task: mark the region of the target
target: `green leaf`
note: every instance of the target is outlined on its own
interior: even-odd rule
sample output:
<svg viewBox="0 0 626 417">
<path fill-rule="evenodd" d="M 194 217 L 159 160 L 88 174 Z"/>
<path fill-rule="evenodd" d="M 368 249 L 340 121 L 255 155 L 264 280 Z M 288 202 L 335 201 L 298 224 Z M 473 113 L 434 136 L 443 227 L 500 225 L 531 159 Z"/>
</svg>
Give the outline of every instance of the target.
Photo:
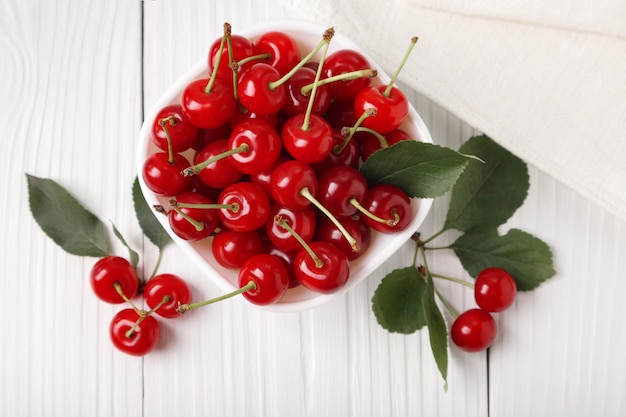
<svg viewBox="0 0 626 417">
<path fill-rule="evenodd" d="M 526 232 L 516 229 L 512 229 L 505 236 L 500 236 L 495 228 L 481 230 L 473 230 L 462 235 L 450 246 L 454 251 L 469 274 L 476 277 L 480 271 L 488 267 L 498 267 L 508 271 L 514 277 L 519 291 L 528 291 L 538 287 L 541 283 L 555 274 L 551 249 L 545 242 Z"/>
<path fill-rule="evenodd" d="M 135 269 L 136 271 L 139 260 L 139 254 L 129 246 L 127 242 L 122 235 L 116 226 L 112 223 L 113 230 L 115 235 L 126 248 L 128 248 L 130 261 L 134 269 Z"/>
<path fill-rule="evenodd" d="M 383 278 L 372 298 L 372 309 L 380 325 L 391 332 L 407 334 L 414 332 L 426 325 L 421 306 L 422 295 L 425 287 L 425 281 L 413 266 L 394 270 Z"/>
<path fill-rule="evenodd" d="M 106 226 L 92 213 L 55 181 L 26 174 L 28 187 L 30 209 L 34 218 L 44 232 L 48 236 L 65 251 L 71 254 L 81 256 L 102 257 L 110 254 L 110 246 Z"/>
<path fill-rule="evenodd" d="M 430 198 L 441 196 L 451 189 L 465 168 L 471 158 L 449 148 L 443 147 L 429 143 L 408 140 L 399 142 L 387 148 L 380 149 L 370 156 L 360 169 L 370 185 L 384 183 L 396 185 L 404 191 L 411 197 Z"/>
<path fill-rule="evenodd" d="M 145 236 L 155 245 L 161 250 L 168 244 L 171 242 L 171 238 L 156 217 L 154 209 L 148 205 L 142 192 L 137 177 L 136 177 L 133 183 L 132 192 L 135 211 L 139 224 Z"/>
<path fill-rule="evenodd" d="M 529 185 L 529 176 L 526 164 L 520 159 L 485 135 L 472 137 L 460 147 L 459 152 L 476 156 L 485 162 L 474 160 L 469 161 L 464 173 L 452 189 L 451 198 L 444 229 L 454 228 L 461 231 L 465 231 L 479 227 L 500 225 L 507 221 L 522 204 L 527 196 Z"/>
<path fill-rule="evenodd" d="M 423 312 L 428 329 L 431 348 L 433 356 L 441 375 L 444 380 L 445 386 L 447 388 L 448 352 L 448 334 L 446 324 L 442 314 L 435 300 L 435 290 L 432 277 L 428 271 L 426 277 L 426 286 L 422 298 L 422 302 Z"/>
</svg>

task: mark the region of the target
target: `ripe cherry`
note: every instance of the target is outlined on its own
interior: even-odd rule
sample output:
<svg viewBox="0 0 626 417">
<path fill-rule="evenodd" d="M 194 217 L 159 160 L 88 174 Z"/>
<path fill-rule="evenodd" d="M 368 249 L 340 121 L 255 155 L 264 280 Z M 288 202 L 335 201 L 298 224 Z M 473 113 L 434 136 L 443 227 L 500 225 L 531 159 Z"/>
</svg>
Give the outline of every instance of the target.
<svg viewBox="0 0 626 417">
<path fill-rule="evenodd" d="M 321 174 L 318 179 L 318 191 L 316 196 L 319 202 L 330 211 L 333 215 L 343 217 L 350 216 L 356 213 L 357 207 L 354 202 L 361 204 L 367 194 L 368 188 L 367 182 L 365 178 L 358 169 L 343 165 L 339 165 L 328 169 Z"/>
<path fill-rule="evenodd" d="M 254 287 L 243 292 L 243 296 L 249 301 L 254 304 L 261 305 L 266 305 L 275 303 L 284 295 L 288 288 L 289 284 L 289 273 L 285 264 L 281 259 L 273 255 L 262 253 L 252 257 L 242 266 L 238 276 L 238 280 L 240 287 L 244 287 L 250 282 L 255 283 Z"/>
<path fill-rule="evenodd" d="M 474 288 L 474 294 L 476 302 L 481 309 L 490 312 L 499 312 L 505 310 L 511 306 L 516 298 L 517 288 L 514 278 L 506 271 L 500 268 L 492 267 L 482 270 L 476 277 Z"/>
<path fill-rule="evenodd" d="M 296 255 L 297 255 L 298 251 L 284 251 L 278 248 L 272 243 L 268 240 L 265 244 L 265 248 L 264 253 L 270 254 L 279 258 L 284 262 L 287 268 L 289 275 L 289 283 L 288 288 L 294 288 L 300 286 L 300 283 L 295 276 L 295 273 L 293 267 Z"/>
<path fill-rule="evenodd" d="M 149 279 L 144 288 L 143 293 L 146 304 L 157 314 L 166 318 L 175 318 L 180 315 L 177 311 L 177 305 L 189 303 L 191 298 L 191 292 L 186 282 L 178 276 L 173 274 L 159 274 Z"/>
<path fill-rule="evenodd" d="M 406 132 L 401 129 L 397 129 L 383 136 L 379 134 L 369 134 L 362 139 L 361 143 L 361 156 L 363 163 L 375 152 L 383 148 L 386 148 L 404 140 L 411 140 L 412 138 Z"/>
<path fill-rule="evenodd" d="M 246 232 L 258 229 L 264 226 L 269 216 L 270 208 L 269 200 L 266 194 L 258 185 L 248 182 L 238 182 L 228 186 L 223 190 L 218 199 L 218 204 L 231 205 L 236 208 L 226 208 L 218 209 L 218 215 L 223 226 L 231 230 L 242 232 Z"/>
<path fill-rule="evenodd" d="M 330 54 L 324 62 L 323 67 L 323 78 L 330 78 L 337 75 L 370 68 L 368 60 L 360 53 L 354 50 L 348 49 L 343 49 Z M 350 80 L 336 82 L 328 84 L 329 90 L 332 97 L 335 101 L 353 101 L 358 92 L 370 84 L 370 78 L 357 78 Z"/>
<path fill-rule="evenodd" d="M 371 228 L 362 220 L 359 214 L 347 217 L 338 217 L 338 220 L 344 227 L 352 237 L 356 240 L 359 250 L 355 252 L 344 237 L 342 233 L 333 222 L 327 219 L 322 219 L 317 228 L 315 236 L 315 240 L 320 240 L 330 242 L 345 253 L 350 262 L 360 257 L 366 252 L 370 245 L 371 239 Z"/>
<path fill-rule="evenodd" d="M 450 334 L 452 341 L 461 349 L 468 352 L 477 352 L 487 349 L 492 343 L 496 336 L 497 328 L 495 321 L 489 312 L 476 308 L 465 311 L 456 318 L 451 327 Z"/>
<path fill-rule="evenodd" d="M 191 189 L 193 185 L 192 178 L 183 175 L 182 171 L 189 167 L 190 163 L 183 155 L 176 153 L 169 154 L 165 152 L 157 152 L 147 157 L 142 168 L 142 177 L 147 187 L 156 194 L 163 196 L 174 196 Z"/>
<path fill-rule="evenodd" d="M 286 74 L 299 63 L 302 57 L 298 44 L 294 38 L 285 32 L 277 31 L 271 31 L 263 34 L 257 39 L 254 45 L 254 53 L 257 54 L 269 53 L 270 57 L 268 63 L 277 69 L 277 70 L 282 77 Z"/>
<path fill-rule="evenodd" d="M 133 308 L 128 308 L 120 311 L 114 316 L 111 322 L 109 331 L 112 342 L 116 348 L 125 353 L 136 356 L 142 356 L 153 350 L 158 343 L 160 332 L 158 321 L 151 315 L 140 316 Z"/>
<path fill-rule="evenodd" d="M 236 104 L 233 91 L 232 86 L 223 81 L 212 78 L 194 80 L 185 87 L 181 94 L 181 105 L 185 116 L 191 123 L 199 128 L 217 128 L 228 122 L 234 113 L 236 108 Z"/>
<path fill-rule="evenodd" d="M 210 187 L 217 189 L 222 189 L 227 186 L 236 182 L 243 177 L 243 173 L 234 167 L 229 158 L 219 158 L 204 167 L 196 173 L 200 178 L 203 183 Z M 227 139 L 223 139 L 213 141 L 195 155 L 193 164 L 197 165 L 221 155 L 228 150 L 228 143 Z"/>
<path fill-rule="evenodd" d="M 264 251 L 264 243 L 259 231 L 239 232 L 225 229 L 218 232 L 214 237 L 211 245 L 212 253 L 216 261 L 222 266 L 226 268 L 240 268 L 249 258 Z"/>
<path fill-rule="evenodd" d="M 206 146 L 210 143 L 216 140 L 224 140 L 229 138 L 232 129 L 229 123 L 223 125 L 216 128 L 202 129 L 198 129 L 198 133 L 192 147 L 193 150 L 198 151 L 202 150 Z"/>
<path fill-rule="evenodd" d="M 257 62 L 252 65 L 249 70 L 243 73 L 239 78 L 237 86 L 238 98 L 240 102 L 246 109 L 259 115 L 265 115 L 277 113 L 284 105 L 286 98 L 286 92 L 285 87 L 278 70 L 269 64 L 261 62 Z"/>
<path fill-rule="evenodd" d="M 219 217 L 217 211 L 218 207 L 213 200 L 206 196 L 196 192 L 186 192 L 177 196 L 176 200 L 172 202 L 172 207 L 168 213 L 169 224 L 173 232 L 182 239 L 189 241 L 195 241 L 203 239 L 209 236 L 213 233 L 219 222 Z"/>
<path fill-rule="evenodd" d="M 128 299 L 132 298 L 137 292 L 139 284 L 135 270 L 129 261 L 122 257 L 110 255 L 99 259 L 94 265 L 90 272 L 90 282 L 92 289 L 98 298 L 106 302 L 116 304 L 125 302 L 125 298 Z"/>
<path fill-rule="evenodd" d="M 301 113 L 293 116 L 285 123 L 282 129 L 282 136 L 283 144 L 288 153 L 295 159 L 310 164 L 316 163 L 322 161 L 332 150 L 334 137 L 332 128 L 322 117 L 314 114 L 306 113 Z"/>
<path fill-rule="evenodd" d="M 167 151 L 170 144 L 173 152 L 183 152 L 190 148 L 194 143 L 198 134 L 198 128 L 189 122 L 183 114 L 181 106 L 177 104 L 173 104 L 165 107 L 159 111 L 152 125 L 152 139 L 156 146 L 162 150 Z"/>
<path fill-rule="evenodd" d="M 241 152 L 235 153 L 229 156 L 230 160 L 234 167 L 245 174 L 254 174 L 265 171 L 272 167 L 280 154 L 282 148 L 281 139 L 275 129 L 267 122 L 261 119 L 250 119 L 241 122 L 234 128 L 229 138 L 227 147 L 231 150 L 239 149 L 243 147 L 247 149 Z"/>
<path fill-rule="evenodd" d="M 301 249 L 296 256 L 294 263 L 295 276 L 303 286 L 313 291 L 325 294 L 333 293 L 345 286 L 349 277 L 349 262 L 345 253 L 329 242 L 321 241 L 315 241 L 308 244 L 308 248 Z"/>
<path fill-rule="evenodd" d="M 243 36 L 231 33 L 231 27 L 227 22 L 224 26 L 224 37 L 215 40 L 209 49 L 207 62 L 211 73 L 216 73 L 217 78 L 228 83 L 232 82 L 233 72 L 230 66 L 229 49 L 230 46 L 233 61 L 240 61 L 254 54 L 254 47 L 251 41 L 247 38 Z M 239 69 L 245 71 L 245 64 Z"/>
<path fill-rule="evenodd" d="M 303 87 L 315 82 L 316 73 L 313 69 L 306 67 L 302 67 L 292 75 L 290 79 L 285 83 L 286 91 L 286 100 L 283 109 L 286 113 L 292 116 L 301 113 L 305 113 L 309 104 L 310 94 L 310 90 L 305 93 Z M 331 101 L 331 97 L 327 86 L 318 86 L 314 99 L 311 111 L 314 114 L 321 115 L 325 114 Z"/>
<path fill-rule="evenodd" d="M 293 210 L 275 203 L 271 208 L 270 214 L 266 223 L 266 234 L 270 241 L 278 248 L 288 252 L 300 250 L 302 247 L 300 242 L 295 238 L 293 234 L 276 224 L 274 220 L 276 216 L 283 218 L 300 237 L 307 242 L 311 241 L 315 233 L 316 223 L 316 214 L 312 207 L 310 206 L 297 210 Z"/>
<path fill-rule="evenodd" d="M 333 129 L 333 146 L 331 152 L 321 161 L 311 165 L 314 171 L 319 175 L 328 169 L 335 166 L 342 165 L 349 166 L 354 168 L 358 167 L 360 152 L 358 143 L 354 140 L 350 140 L 344 144 L 344 137 L 339 130 Z"/>
<path fill-rule="evenodd" d="M 364 210 L 358 209 L 363 215 L 363 220 L 373 229 L 386 234 L 394 233 L 405 229 L 410 223 L 413 215 L 410 198 L 399 187 L 389 184 L 378 184 L 369 188 L 366 196 L 362 204 Z"/>
</svg>

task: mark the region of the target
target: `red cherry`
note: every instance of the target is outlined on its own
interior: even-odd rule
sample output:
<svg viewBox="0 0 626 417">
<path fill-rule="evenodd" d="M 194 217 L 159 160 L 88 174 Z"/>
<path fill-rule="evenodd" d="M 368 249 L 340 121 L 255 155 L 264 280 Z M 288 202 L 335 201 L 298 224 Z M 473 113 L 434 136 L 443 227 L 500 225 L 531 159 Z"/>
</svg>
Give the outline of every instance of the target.
<svg viewBox="0 0 626 417">
<path fill-rule="evenodd" d="M 293 116 L 299 113 L 305 113 L 309 104 L 310 95 L 310 91 L 306 94 L 302 93 L 302 88 L 315 82 L 316 73 L 313 69 L 306 67 L 302 67 L 292 75 L 285 84 L 286 90 L 286 100 L 283 109 L 286 113 Z M 312 114 L 322 115 L 326 112 L 331 101 L 331 97 L 327 86 L 318 86 L 316 92 L 311 110 Z"/>
<path fill-rule="evenodd" d="M 321 241 L 315 241 L 308 244 L 310 249 L 316 256 L 320 262 L 313 258 L 309 252 L 304 248 L 299 251 L 294 262 L 294 269 L 296 277 L 301 284 L 312 291 L 327 294 L 333 293 L 344 287 L 349 277 L 349 262 L 345 253 L 329 242 Z"/>
<path fill-rule="evenodd" d="M 321 221 L 316 232 L 315 239 L 325 241 L 331 243 L 344 252 L 350 262 L 360 257 L 366 252 L 370 245 L 371 239 L 371 228 L 363 221 L 359 215 L 345 217 L 339 217 L 338 220 L 356 241 L 360 250 L 355 252 L 342 233 L 333 222 L 326 218 Z"/>
<path fill-rule="evenodd" d="M 367 182 L 364 176 L 355 168 L 343 165 L 339 165 L 328 169 L 321 174 L 318 179 L 318 191 L 316 195 L 319 202 L 330 211 L 333 215 L 345 217 L 355 214 L 357 210 L 356 206 L 352 203 L 355 199 L 360 204 L 364 199 L 368 190 Z"/>
<path fill-rule="evenodd" d="M 193 182 L 192 178 L 183 175 L 182 171 L 189 167 L 190 163 L 183 155 L 174 153 L 171 160 L 167 152 L 157 152 L 147 157 L 142 168 L 142 177 L 147 187 L 156 194 L 163 196 L 174 196 L 189 190 L 193 187 Z"/>
<path fill-rule="evenodd" d="M 479 307 L 484 310 L 490 312 L 499 312 L 505 310 L 511 306 L 516 298 L 517 288 L 514 278 L 506 271 L 500 268 L 493 267 L 482 270 L 477 276 L 475 281 L 474 290 L 475 299 Z"/>
<path fill-rule="evenodd" d="M 228 45 L 225 42 L 222 46 L 222 39 L 218 37 L 209 48 L 207 63 L 211 73 L 215 71 L 215 67 L 219 58 L 219 65 L 217 68 L 216 77 L 221 80 L 227 83 L 232 83 L 233 73 L 229 61 Z M 254 48 L 252 42 L 247 38 L 243 36 L 229 33 L 230 39 L 230 44 L 234 61 L 240 61 L 245 58 L 254 55 Z M 240 71 L 249 67 L 251 63 L 241 65 Z"/>
<path fill-rule="evenodd" d="M 342 49 L 328 55 L 323 65 L 323 70 L 324 78 L 329 78 L 344 73 L 371 68 L 369 62 L 363 55 L 356 51 L 348 49 Z M 358 79 L 335 82 L 328 84 L 330 93 L 333 99 L 337 101 L 350 101 L 354 99 L 359 91 L 368 86 L 370 83 L 370 78 L 358 78 Z"/>
<path fill-rule="evenodd" d="M 352 126 L 356 123 L 358 116 L 355 114 L 353 101 L 332 101 L 329 105 L 327 110 L 324 116 L 326 120 L 332 127 L 332 128 L 340 131 L 343 127 Z"/>
<path fill-rule="evenodd" d="M 256 284 L 256 288 L 244 292 L 243 295 L 246 299 L 254 304 L 261 305 L 266 305 L 275 303 L 281 298 L 288 289 L 289 281 L 289 274 L 286 266 L 280 258 L 269 254 L 262 253 L 253 256 L 242 266 L 238 276 L 239 287 L 243 287 L 252 281 Z"/>
<path fill-rule="evenodd" d="M 180 102 L 184 115 L 191 123 L 199 128 L 217 128 L 228 122 L 231 117 L 234 113 L 236 106 L 232 85 L 217 79 L 211 84 L 209 79 L 199 79 L 191 82 L 182 90 Z"/>
<path fill-rule="evenodd" d="M 413 215 L 410 198 L 399 187 L 389 184 L 379 184 L 370 187 L 364 200 L 362 205 L 365 210 L 381 219 L 386 220 L 386 222 L 381 222 L 364 215 L 363 220 L 373 229 L 386 234 L 394 233 L 405 229 L 410 223 Z"/>
<path fill-rule="evenodd" d="M 263 190 L 255 184 L 248 182 L 240 182 L 227 186 L 222 192 L 218 200 L 218 204 L 228 204 L 237 206 L 237 210 L 225 209 L 219 209 L 218 213 L 221 223 L 228 229 L 241 232 L 246 232 L 258 229 L 264 226 L 269 216 L 270 208 L 269 199 Z"/>
<path fill-rule="evenodd" d="M 356 115 L 361 114 L 369 109 L 374 109 L 376 114 L 363 120 L 362 126 L 369 128 L 381 134 L 386 134 L 396 129 L 403 123 L 407 116 L 409 108 L 408 99 L 401 90 L 394 86 L 390 91 L 388 96 L 384 94 L 388 86 L 382 85 L 366 87 L 358 93 L 354 101 L 354 110 Z"/>
<path fill-rule="evenodd" d="M 279 72 L 269 64 L 259 62 L 252 65 L 250 69 L 242 74 L 239 78 L 237 88 L 239 101 L 246 109 L 259 115 L 266 115 L 276 113 L 283 107 L 286 97 L 286 92 L 284 84 L 273 84 L 281 78 Z"/>
<path fill-rule="evenodd" d="M 139 283 L 136 274 L 135 270 L 128 260 L 124 258 L 112 255 L 101 258 L 95 263 L 90 272 L 90 282 L 92 289 L 98 298 L 108 303 L 117 304 L 126 302 L 115 287 L 117 284 L 119 289 L 124 295 L 128 299 L 132 298 L 137 292 Z"/>
<path fill-rule="evenodd" d="M 265 171 L 273 166 L 281 152 L 282 146 L 280 137 L 274 128 L 268 123 L 261 119 L 250 119 L 240 123 L 234 128 L 227 145 L 228 149 L 234 150 L 243 146 L 248 149 L 242 152 L 236 153 L 229 156 L 231 162 L 234 167 L 245 174 L 254 174 Z"/>
<path fill-rule="evenodd" d="M 160 332 L 158 321 L 151 315 L 144 317 L 136 324 L 140 317 L 135 310 L 128 308 L 120 311 L 113 317 L 109 331 L 112 342 L 116 348 L 125 353 L 136 356 L 142 356 L 153 350 L 158 343 Z"/>
<path fill-rule="evenodd" d="M 265 246 L 265 253 L 275 256 L 281 259 L 285 264 L 287 268 L 289 275 L 289 283 L 288 288 L 294 288 L 300 286 L 300 283 L 295 276 L 293 267 L 296 255 L 297 255 L 298 251 L 284 251 L 278 248 L 272 243 L 268 241 Z"/>
<path fill-rule="evenodd" d="M 143 291 L 144 298 L 148 306 L 152 309 L 156 308 L 155 313 L 166 318 L 175 318 L 181 315 L 176 310 L 179 304 L 185 304 L 190 302 L 191 297 L 191 293 L 187 283 L 178 276 L 173 274 L 160 274 L 151 278 L 146 284 Z"/>
<path fill-rule="evenodd" d="M 477 352 L 487 349 L 492 343 L 496 336 L 497 328 L 495 321 L 489 312 L 479 309 L 470 309 L 459 315 L 453 323 L 450 330 L 450 335 L 453 342 L 461 349 L 468 352 Z"/>
<path fill-rule="evenodd" d="M 301 195 L 301 190 L 305 188 L 314 196 L 317 192 L 317 178 L 314 172 L 309 165 L 300 161 L 292 160 L 283 163 L 277 166 L 272 173 L 270 187 L 272 195 L 277 202 L 286 207 L 293 209 L 303 209 L 311 204 L 310 200 Z"/>
<path fill-rule="evenodd" d="M 209 164 L 197 173 L 203 183 L 213 188 L 222 189 L 227 186 L 236 182 L 243 177 L 243 173 L 236 169 L 231 162 L 229 158 L 223 158 Z M 217 140 L 210 143 L 194 156 L 194 164 L 198 164 L 209 159 L 222 154 L 228 149 L 228 142 L 225 138 L 224 140 Z"/>
<path fill-rule="evenodd" d="M 240 123 L 247 120 L 254 119 L 261 119 L 268 123 L 275 129 L 277 129 L 278 123 L 278 114 L 274 113 L 266 115 L 260 115 L 252 112 L 245 109 L 237 109 L 231 118 L 229 122 L 231 129 L 233 129 Z M 226 136 L 227 138 L 230 134 Z"/>
<path fill-rule="evenodd" d="M 265 53 L 269 53 L 270 57 L 268 63 L 277 69 L 281 76 L 286 74 L 300 62 L 301 58 L 301 53 L 297 42 L 292 36 L 284 32 L 276 31 L 271 31 L 263 34 L 256 40 L 254 47 L 254 54 L 259 55 Z"/>
<path fill-rule="evenodd" d="M 321 161 L 332 151 L 334 137 L 332 128 L 322 117 L 314 114 L 310 114 L 307 122 L 306 115 L 301 113 L 290 118 L 283 127 L 282 132 L 283 145 L 289 154 L 295 159 L 310 164 L 316 163 Z"/>
<path fill-rule="evenodd" d="M 168 151 L 168 136 L 173 152 L 182 152 L 190 148 L 194 143 L 198 134 L 198 128 L 189 122 L 184 115 L 180 105 L 174 104 L 165 107 L 159 111 L 152 125 L 152 139 L 156 146 L 162 150 Z"/>
<path fill-rule="evenodd" d="M 216 209 L 206 208 L 185 207 L 184 204 L 189 204 L 212 205 L 216 202 L 201 194 L 194 192 L 186 192 L 177 196 L 174 208 L 170 209 L 168 215 L 169 224 L 173 232 L 182 239 L 189 241 L 195 241 L 203 239 L 211 235 L 219 223 L 219 217 Z"/>
<path fill-rule="evenodd" d="M 278 248 L 287 252 L 294 251 L 298 251 L 302 247 L 300 242 L 287 230 L 279 226 L 274 220 L 278 216 L 286 220 L 289 224 L 303 240 L 307 242 L 311 241 L 315 233 L 316 221 L 316 214 L 313 208 L 310 206 L 297 210 L 293 210 L 280 205 L 281 204 L 274 204 L 271 209 L 270 214 L 266 223 L 266 233 L 270 241 Z"/>
<path fill-rule="evenodd" d="M 361 146 L 361 156 L 363 163 L 375 152 L 383 147 L 380 140 L 374 135 L 370 134 L 366 134 L 360 142 Z M 404 140 L 411 140 L 412 138 L 404 131 L 400 129 L 397 129 L 385 135 L 384 136 L 386 148 Z"/>
<path fill-rule="evenodd" d="M 333 147 L 330 153 L 321 161 L 311 165 L 313 169 L 318 175 L 335 166 L 343 165 L 357 168 L 360 155 L 359 147 L 357 141 L 353 138 L 350 140 L 343 146 L 345 138 L 340 131 L 333 129 Z M 344 149 L 339 149 L 342 145 Z"/>
<path fill-rule="evenodd" d="M 280 154 L 272 167 L 266 170 L 249 176 L 251 182 L 256 184 L 260 186 L 266 193 L 270 199 L 271 202 L 275 201 L 271 193 L 271 177 L 274 170 L 277 166 L 291 159 L 290 157 L 284 154 Z"/>
<path fill-rule="evenodd" d="M 196 151 L 200 151 L 210 143 L 216 140 L 226 140 L 230 135 L 231 131 L 231 127 L 229 123 L 223 125 L 216 128 L 198 129 L 198 133 L 194 142 L 192 149 Z"/>
<path fill-rule="evenodd" d="M 224 229 L 214 236 L 211 247 L 214 258 L 220 265 L 226 268 L 239 268 L 250 258 L 255 255 L 263 252 L 264 244 L 261 235 L 258 231 L 240 232 Z"/>
</svg>

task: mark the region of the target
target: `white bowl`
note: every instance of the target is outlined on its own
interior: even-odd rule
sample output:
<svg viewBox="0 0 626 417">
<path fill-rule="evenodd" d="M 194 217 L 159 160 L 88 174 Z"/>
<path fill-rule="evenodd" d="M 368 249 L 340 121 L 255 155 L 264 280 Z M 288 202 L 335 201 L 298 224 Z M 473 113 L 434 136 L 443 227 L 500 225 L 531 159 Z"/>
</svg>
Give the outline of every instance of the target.
<svg viewBox="0 0 626 417">
<path fill-rule="evenodd" d="M 413 199 L 412 204 L 415 215 L 408 227 L 399 233 L 386 235 L 373 231 L 370 247 L 366 253 L 350 264 L 350 277 L 346 285 L 340 290 L 332 294 L 321 294 L 313 292 L 301 286 L 291 289 L 275 305 L 259 306 L 248 302 L 242 297 L 237 297 L 252 306 L 266 310 L 281 312 L 293 312 L 306 310 L 320 305 L 349 290 L 365 279 L 403 245 L 413 234 L 423 221 L 432 205 L 432 199 Z M 180 95 L 187 84 L 196 79 L 208 77 L 207 60 L 205 56 L 178 80 L 160 97 L 147 114 L 139 135 L 137 157 L 138 179 L 147 202 L 150 206 L 158 204 L 168 207 L 168 199 L 157 196 L 146 186 L 141 174 L 142 167 L 146 158 L 158 150 L 151 140 L 151 124 L 160 110 L 167 105 L 179 103 Z M 225 292 L 230 292 L 238 288 L 238 270 L 224 268 L 217 263 L 211 252 L 211 238 L 192 243 L 182 240 L 171 231 L 166 215 L 154 214 L 168 232 L 176 244 L 193 260 L 212 282 Z M 233 30 L 233 34 L 243 35 L 254 41 L 263 33 L 276 30 L 288 33 L 296 39 L 300 46 L 304 56 L 319 43 L 322 35 L 327 28 L 313 23 L 292 20 L 263 23 L 240 31 Z M 386 84 L 391 80 L 366 52 L 351 40 L 336 31 L 329 47 L 328 53 L 342 49 L 352 49 L 361 53 L 369 60 L 371 67 L 378 70 L 378 76 L 371 83 Z M 411 105 L 407 119 L 401 127 L 416 140 L 432 143 L 432 139 L 424 123 Z"/>
</svg>

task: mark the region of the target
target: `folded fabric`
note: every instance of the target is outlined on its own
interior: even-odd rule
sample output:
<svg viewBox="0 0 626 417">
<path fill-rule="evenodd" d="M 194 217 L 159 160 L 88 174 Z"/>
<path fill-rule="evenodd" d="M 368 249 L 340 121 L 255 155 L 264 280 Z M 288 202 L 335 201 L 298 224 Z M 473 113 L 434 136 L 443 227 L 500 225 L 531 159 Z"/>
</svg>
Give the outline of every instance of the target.
<svg viewBox="0 0 626 417">
<path fill-rule="evenodd" d="M 622 219 L 626 221 L 626 3 L 616 0 L 583 1 L 579 0 L 512 0 L 504 2 L 433 0 L 393 0 L 363 3 L 355 0 L 338 2 L 318 1 L 279 0 L 290 16 L 330 26 L 362 45 L 386 71 L 392 72 L 404 53 L 410 37 L 416 35 L 420 39 L 399 79 L 486 134 L 529 163 L 546 172 Z"/>
</svg>

